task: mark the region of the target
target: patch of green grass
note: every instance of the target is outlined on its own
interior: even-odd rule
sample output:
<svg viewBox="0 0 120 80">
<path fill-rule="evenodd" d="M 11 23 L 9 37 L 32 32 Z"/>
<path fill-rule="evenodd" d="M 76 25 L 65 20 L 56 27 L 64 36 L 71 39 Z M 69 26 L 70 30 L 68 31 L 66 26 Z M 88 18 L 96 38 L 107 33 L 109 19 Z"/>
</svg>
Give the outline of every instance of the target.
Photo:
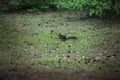
<svg viewBox="0 0 120 80">
<path fill-rule="evenodd" d="M 91 57 L 95 55 L 93 53 L 89 51 L 89 48 L 93 47 L 112 46 L 116 45 L 120 45 L 120 40 L 119 35 L 120 31 L 118 27 L 117 28 L 113 26 L 111 29 L 108 25 L 108 27 L 99 27 L 100 24 L 100 26 L 104 26 L 104 25 L 103 21 L 95 19 L 87 19 L 86 21 L 80 20 L 78 20 L 78 16 L 66 13 L 61 15 L 60 13 L 57 12 L 53 13 L 48 13 L 36 15 L 28 14 L 20 15 L 22 14 L 12 14 L 0 15 L 0 53 L 3 54 L 1 57 L 4 56 L 4 58 L 15 58 L 11 60 L 11 62 L 17 60 L 18 64 L 22 62 L 24 64 L 34 66 L 36 67 L 44 65 L 48 66 L 57 67 L 68 67 L 72 68 L 75 67 L 84 68 L 88 68 L 88 67 L 91 63 L 87 64 L 86 65 L 82 59 L 80 62 L 79 64 L 79 59 L 85 57 Z M 77 40 L 73 40 L 61 41 L 58 37 L 59 32 L 60 33 L 66 35 L 67 37 L 72 36 L 78 37 L 77 38 Z M 61 59 L 61 62 L 58 61 Z M 18 60 L 16 59 L 20 59 L 20 61 Z M 96 54 L 98 55 L 97 51 Z M 53 31 L 52 33 L 50 32 Z"/>
</svg>

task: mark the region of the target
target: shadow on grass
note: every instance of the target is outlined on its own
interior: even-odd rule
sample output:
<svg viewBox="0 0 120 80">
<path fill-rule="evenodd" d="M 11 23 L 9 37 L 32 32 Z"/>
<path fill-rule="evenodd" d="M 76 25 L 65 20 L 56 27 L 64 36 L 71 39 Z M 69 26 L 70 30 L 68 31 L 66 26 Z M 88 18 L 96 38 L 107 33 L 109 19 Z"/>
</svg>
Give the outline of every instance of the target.
<svg viewBox="0 0 120 80">
<path fill-rule="evenodd" d="M 1 45 L 0 49 L 3 49 L 11 47 L 13 45 L 17 45 L 18 43 L 18 42 L 19 30 L 18 32 L 16 25 L 18 25 L 14 23 L 16 22 L 15 20 L 12 24 L 10 20 L 8 20 L 6 19 L 10 17 L 8 16 L 9 17 L 2 15 L 4 16 L 0 16 L 0 47 Z M 13 17 L 14 19 L 14 16 Z"/>
<path fill-rule="evenodd" d="M 90 71 L 90 74 L 87 70 L 86 72 L 84 70 L 82 74 L 80 73 L 82 72 L 77 71 L 73 71 L 70 69 L 66 68 L 62 68 L 56 69 L 58 68 L 52 68 L 40 67 L 40 69 L 31 68 L 25 67 L 27 68 L 12 69 L 6 70 L 2 70 L 2 72 L 0 74 L 0 79 L 3 80 L 119 80 L 120 78 L 118 77 L 114 77 L 110 76 L 112 77 L 108 77 L 102 76 L 104 77 L 98 76 L 94 76 L 92 75 L 96 73 L 93 72 L 91 73 Z M 87 72 L 87 74 L 85 73 Z"/>
</svg>

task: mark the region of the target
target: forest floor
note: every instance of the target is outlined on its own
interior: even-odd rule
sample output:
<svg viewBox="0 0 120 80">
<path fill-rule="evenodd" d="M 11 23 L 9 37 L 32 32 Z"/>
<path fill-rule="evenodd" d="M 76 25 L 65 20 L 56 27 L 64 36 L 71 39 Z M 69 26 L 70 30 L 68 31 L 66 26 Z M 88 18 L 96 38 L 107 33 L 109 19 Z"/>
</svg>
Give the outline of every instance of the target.
<svg viewBox="0 0 120 80">
<path fill-rule="evenodd" d="M 119 20 L 109 20 L 93 18 L 88 18 L 78 12 L 39 12 L 37 13 L 19 13 L 1 14 L 0 17 L 0 80 L 120 80 L 120 76 L 119 78 L 120 72 L 120 24 Z"/>
</svg>

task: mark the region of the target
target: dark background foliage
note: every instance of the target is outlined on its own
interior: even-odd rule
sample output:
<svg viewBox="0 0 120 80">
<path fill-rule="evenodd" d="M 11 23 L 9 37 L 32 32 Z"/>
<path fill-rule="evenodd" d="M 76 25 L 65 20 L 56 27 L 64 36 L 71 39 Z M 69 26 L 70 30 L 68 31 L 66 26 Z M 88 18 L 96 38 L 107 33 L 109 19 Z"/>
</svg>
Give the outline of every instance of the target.
<svg viewBox="0 0 120 80">
<path fill-rule="evenodd" d="M 98 17 L 110 16 L 115 17 L 120 15 L 120 1 L 118 0 L 0 0 L 0 8 L 1 12 L 15 11 L 18 10 L 24 10 L 28 12 L 35 12 L 41 10 L 45 10 L 43 11 L 50 10 L 73 10 L 86 11 L 89 16 L 100 16 Z"/>
</svg>

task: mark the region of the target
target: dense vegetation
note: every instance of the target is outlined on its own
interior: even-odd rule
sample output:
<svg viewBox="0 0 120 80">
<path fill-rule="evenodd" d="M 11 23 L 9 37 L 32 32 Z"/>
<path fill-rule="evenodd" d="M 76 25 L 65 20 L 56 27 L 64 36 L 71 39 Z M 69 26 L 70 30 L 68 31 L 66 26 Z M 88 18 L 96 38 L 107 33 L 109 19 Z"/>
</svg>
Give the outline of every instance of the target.
<svg viewBox="0 0 120 80">
<path fill-rule="evenodd" d="M 116 16 L 120 15 L 120 6 L 119 2 L 120 2 L 119 0 L 1 0 L 0 3 L 1 11 L 10 11 L 23 9 L 29 12 L 35 12 L 41 10 L 66 10 L 66 9 L 69 10 L 78 10 L 87 12 L 89 16 L 100 16 L 98 17 L 109 16 L 107 15 L 115 17 Z"/>
<path fill-rule="evenodd" d="M 5 0 L 1 1 L 2 3 L 1 7 L 3 8 L 0 10 L 5 11 L 16 10 L 23 9 L 27 10 L 29 12 L 34 12 L 39 10 L 46 9 L 44 10 L 48 9 L 51 3 L 51 0 L 11 0 L 7 1 L 7 0 L 4 1 Z"/>
</svg>

